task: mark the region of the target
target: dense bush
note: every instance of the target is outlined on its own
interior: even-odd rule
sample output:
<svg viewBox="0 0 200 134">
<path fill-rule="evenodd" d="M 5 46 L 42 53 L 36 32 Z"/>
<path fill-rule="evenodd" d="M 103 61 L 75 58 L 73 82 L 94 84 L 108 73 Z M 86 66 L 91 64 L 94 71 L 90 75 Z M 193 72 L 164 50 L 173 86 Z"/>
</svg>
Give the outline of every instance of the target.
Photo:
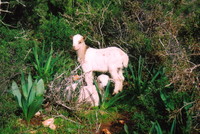
<svg viewBox="0 0 200 134">
<path fill-rule="evenodd" d="M 6 127 L 7 123 L 8 125 L 11 119 L 15 117 L 15 114 L 18 115 L 20 114 L 18 109 L 17 108 L 18 105 L 17 104 L 14 100 L 10 95 L 5 95 L 4 93 L 4 96 L 1 96 L 0 101 L 0 119 L 1 117 L 0 124 L 0 130 L 4 128 L 5 125 Z M 7 118 L 10 117 L 9 119 Z"/>
<path fill-rule="evenodd" d="M 5 90 L 9 81 L 19 75 L 19 71 L 24 69 L 26 68 L 25 64 L 29 59 L 28 54 L 29 56 L 30 49 L 33 45 L 34 41 L 30 40 L 26 32 L 26 31 L 19 30 L 13 29 L 9 29 L 5 27 L 0 27 L 0 38 L 1 36 L 0 45 L 0 62 L 1 60 L 0 69 L 0 74 L 1 83 L 0 81 L 1 88 L 0 86 L 0 91 Z"/>
<path fill-rule="evenodd" d="M 72 29 L 69 24 L 67 24 L 63 18 L 59 18 L 55 16 L 51 15 L 50 15 L 48 20 L 44 20 L 42 25 L 38 27 L 38 31 L 36 31 L 36 38 L 41 41 L 48 46 L 52 45 L 54 49 L 67 50 L 69 51 L 72 47 L 71 48 L 71 43 L 70 36 L 74 35 L 75 33 Z"/>
<path fill-rule="evenodd" d="M 38 74 L 33 64 L 35 60 L 33 52 L 34 44 L 38 45 L 38 48 L 42 48 L 43 43 L 45 45 L 44 54 L 49 54 L 52 46 L 54 51 L 52 55 L 53 58 L 62 53 L 56 62 L 54 70 L 48 77 L 52 79 L 56 73 L 59 74 L 65 72 L 69 75 L 76 62 L 76 58 L 75 54 L 72 50 L 72 42 L 69 37 L 77 33 L 88 36 L 86 42 L 89 46 L 100 48 L 110 46 L 116 46 L 121 48 L 128 53 L 130 60 L 130 65 L 126 72 L 126 81 L 123 94 L 131 100 L 124 99 L 120 102 L 117 108 L 134 113 L 131 118 L 136 125 L 132 126 L 127 124 L 129 128 L 135 132 L 142 133 L 148 133 L 153 123 L 161 127 L 164 133 L 168 133 L 174 119 L 177 123 L 176 131 L 180 133 L 194 132 L 198 130 L 199 106 L 198 102 L 200 93 L 199 88 L 200 65 L 199 58 L 200 49 L 199 45 L 200 17 L 200 2 L 197 0 L 175 0 L 171 1 L 167 0 L 109 0 L 96 1 L 90 0 L 38 0 L 20 1 L 10 0 L 8 5 L 1 6 L 2 9 L 11 11 L 12 13 L 2 11 L 0 31 L 0 60 L 2 64 L 0 64 L 0 76 L 1 80 L 0 85 L 0 91 L 5 91 L 10 80 L 19 78 L 19 71 L 28 69 L 36 75 Z M 41 60 L 45 66 L 46 61 Z"/>
</svg>

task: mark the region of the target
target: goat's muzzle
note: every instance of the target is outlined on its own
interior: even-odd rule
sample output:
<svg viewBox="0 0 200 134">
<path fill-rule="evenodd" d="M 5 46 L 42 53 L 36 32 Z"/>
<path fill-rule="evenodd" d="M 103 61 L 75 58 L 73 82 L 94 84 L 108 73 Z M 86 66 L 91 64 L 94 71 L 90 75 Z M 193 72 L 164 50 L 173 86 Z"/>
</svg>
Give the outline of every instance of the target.
<svg viewBox="0 0 200 134">
<path fill-rule="evenodd" d="M 77 50 L 79 49 L 75 46 L 73 46 L 73 50 Z"/>
</svg>

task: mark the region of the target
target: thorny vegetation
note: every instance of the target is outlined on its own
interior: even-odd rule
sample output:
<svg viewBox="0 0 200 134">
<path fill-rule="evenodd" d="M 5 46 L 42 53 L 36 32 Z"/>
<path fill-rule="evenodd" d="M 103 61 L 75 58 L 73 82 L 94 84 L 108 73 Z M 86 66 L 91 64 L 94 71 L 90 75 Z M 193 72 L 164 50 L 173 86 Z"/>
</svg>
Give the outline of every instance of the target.
<svg viewBox="0 0 200 134">
<path fill-rule="evenodd" d="M 200 97 L 200 83 L 199 79 L 200 73 L 200 64 L 199 60 L 200 56 L 200 2 L 197 0 L 106 0 L 99 1 L 87 0 L 10 0 L 0 0 L 0 56 L 0 80 L 0 101 L 0 131 L 7 133 L 12 133 L 13 128 L 19 133 L 30 132 L 34 127 L 25 127 L 19 123 L 15 124 L 18 119 L 23 117 L 22 113 L 15 102 L 10 92 L 11 84 L 13 79 L 20 86 L 21 70 L 27 74 L 31 72 L 33 78 L 39 80 L 40 78 L 44 79 L 46 92 L 44 96 L 45 100 L 42 110 L 44 118 L 53 116 L 57 119 L 56 124 L 58 126 L 57 133 L 88 133 L 100 130 L 106 121 L 114 122 L 125 114 L 128 118 L 120 129 L 116 129 L 115 133 L 198 133 L 200 130 Z M 77 62 L 75 53 L 72 49 L 72 42 L 69 37 L 77 33 L 88 36 L 86 42 L 91 47 L 102 48 L 109 46 L 116 46 L 127 52 L 130 58 L 130 65 L 124 72 L 125 77 L 124 88 L 122 94 L 123 98 L 107 109 L 101 108 L 92 108 L 86 105 L 77 104 L 75 99 L 69 102 L 65 99 L 68 93 L 63 90 L 73 83 L 72 77 L 77 74 L 82 76 L 82 72 Z M 40 127 L 36 127 L 37 132 L 53 133 L 52 131 Z M 114 96 L 108 96 L 106 102 L 108 102 Z M 114 88 L 111 82 L 110 89 Z M 80 85 L 83 83 L 80 79 Z"/>
</svg>

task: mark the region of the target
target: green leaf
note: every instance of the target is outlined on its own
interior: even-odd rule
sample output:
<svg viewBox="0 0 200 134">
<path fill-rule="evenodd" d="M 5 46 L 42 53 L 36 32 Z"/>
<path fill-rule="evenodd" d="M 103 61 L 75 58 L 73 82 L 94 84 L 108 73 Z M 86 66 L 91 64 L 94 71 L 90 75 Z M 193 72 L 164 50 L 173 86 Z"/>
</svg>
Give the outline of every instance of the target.
<svg viewBox="0 0 200 134">
<path fill-rule="evenodd" d="M 102 96 L 99 89 L 98 85 L 96 81 L 94 81 L 95 86 L 98 94 L 99 100 L 99 106 L 103 105 L 102 104 Z"/>
<path fill-rule="evenodd" d="M 28 79 L 28 93 L 29 95 L 33 84 L 32 82 L 32 78 L 30 73 L 29 72 Z"/>
<path fill-rule="evenodd" d="M 21 98 L 22 96 L 18 86 L 17 85 L 17 84 L 14 80 L 12 83 L 11 92 L 17 99 L 19 105 L 22 109 L 22 105 Z"/>
<path fill-rule="evenodd" d="M 167 110 L 170 111 L 170 110 L 174 110 L 174 106 L 175 108 L 173 101 L 172 102 L 169 98 L 169 96 L 167 96 L 164 92 L 160 91 L 160 96 L 164 103 Z"/>
<path fill-rule="evenodd" d="M 128 127 L 125 123 L 124 125 L 124 129 L 126 133 L 127 134 L 129 134 Z"/>
<path fill-rule="evenodd" d="M 38 71 L 38 67 L 35 62 L 33 64 L 36 70 Z"/>
<path fill-rule="evenodd" d="M 34 56 L 36 61 L 36 63 L 39 69 L 40 65 L 40 64 L 38 56 L 37 45 L 35 45 L 35 47 L 33 49 Z"/>
<path fill-rule="evenodd" d="M 192 103 L 188 105 L 188 101 L 187 103 L 185 100 L 183 101 L 184 105 L 187 105 L 183 108 L 187 111 L 194 105 Z"/>
<path fill-rule="evenodd" d="M 21 99 L 22 105 L 22 110 L 24 114 L 26 120 L 27 120 L 28 108 L 27 100 L 26 100 L 24 96 L 23 95 Z"/>
<path fill-rule="evenodd" d="M 47 61 L 47 63 L 46 63 L 44 68 L 45 68 L 44 74 L 45 74 L 49 71 L 51 67 L 52 55 L 52 51 L 53 51 L 51 47 L 51 51 Z"/>
<path fill-rule="evenodd" d="M 33 102 L 29 107 L 28 111 L 27 120 L 29 122 L 31 118 L 35 115 L 36 111 L 37 113 L 39 109 L 40 109 L 43 102 L 43 98 L 44 100 L 43 96 L 36 96 L 35 100 Z"/>
<path fill-rule="evenodd" d="M 175 134 L 176 130 L 175 132 L 176 128 L 176 118 L 174 118 L 170 131 L 170 134 Z"/>
<path fill-rule="evenodd" d="M 155 127 L 156 123 L 151 121 L 152 125 L 151 130 L 150 128 L 149 134 L 154 134 L 155 130 Z"/>
<path fill-rule="evenodd" d="M 162 130 L 158 122 L 157 121 L 155 122 L 151 122 L 152 124 L 152 126 L 150 130 L 149 134 L 162 134 Z"/>
<path fill-rule="evenodd" d="M 140 55 L 139 59 L 138 70 L 138 78 L 139 82 L 142 82 L 142 72 L 144 61 Z"/>
<path fill-rule="evenodd" d="M 109 91 L 110 83 L 112 82 L 108 81 L 108 84 L 107 84 L 105 92 L 102 99 L 104 100 L 102 101 L 106 101 L 106 100 L 109 96 Z"/>
<path fill-rule="evenodd" d="M 158 76 L 160 73 L 160 71 L 158 71 L 153 77 L 151 81 L 150 80 L 151 83 L 155 81 L 155 80 Z"/>
<path fill-rule="evenodd" d="M 44 88 L 44 82 L 41 78 L 37 83 L 36 87 L 37 85 L 36 90 L 36 96 L 40 96 L 44 94 L 45 89 Z"/>
<path fill-rule="evenodd" d="M 37 86 L 36 88 L 37 81 L 35 81 L 31 88 L 31 90 L 29 94 L 28 102 L 28 106 L 32 105 L 31 104 L 34 100 L 36 96 L 36 90 Z"/>
<path fill-rule="evenodd" d="M 161 98 L 164 102 L 165 104 L 167 99 L 164 93 L 162 92 L 160 92 L 160 96 Z"/>
<path fill-rule="evenodd" d="M 106 103 L 106 108 L 105 106 L 106 109 L 110 107 L 120 99 L 124 97 L 125 96 L 120 94 L 123 94 L 121 92 L 119 93 L 113 97 L 107 102 Z"/>
<path fill-rule="evenodd" d="M 21 83 L 22 89 L 22 93 L 26 100 L 28 97 L 28 93 L 27 84 L 24 77 L 24 73 L 22 71 L 21 76 Z"/>
<path fill-rule="evenodd" d="M 158 122 L 156 120 L 156 125 L 155 126 L 157 133 L 158 134 L 162 134 L 162 130 Z"/>
<path fill-rule="evenodd" d="M 136 78 L 136 77 L 133 70 L 133 66 L 130 64 L 129 63 L 129 68 L 131 72 L 132 78 L 134 81 Z"/>
<path fill-rule="evenodd" d="M 174 110 L 175 108 L 174 107 L 174 103 L 171 101 L 170 100 L 167 104 L 167 106 L 170 110 Z"/>
</svg>

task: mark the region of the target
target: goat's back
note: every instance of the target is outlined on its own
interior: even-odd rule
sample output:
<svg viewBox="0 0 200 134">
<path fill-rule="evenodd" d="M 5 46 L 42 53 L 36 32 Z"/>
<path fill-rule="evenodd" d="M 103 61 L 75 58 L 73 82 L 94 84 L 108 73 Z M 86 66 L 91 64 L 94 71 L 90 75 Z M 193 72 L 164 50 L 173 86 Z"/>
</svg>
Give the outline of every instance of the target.
<svg viewBox="0 0 200 134">
<path fill-rule="evenodd" d="M 126 69 L 128 66 L 129 58 L 127 54 L 126 53 L 122 51 L 123 53 L 123 65 Z"/>
<path fill-rule="evenodd" d="M 119 58 L 119 61 L 121 59 L 123 66 L 124 67 L 128 67 L 129 58 L 127 54 L 119 48 L 115 47 L 109 47 L 104 49 L 110 49 L 111 52 L 114 53 L 114 57 L 117 58 Z"/>
<path fill-rule="evenodd" d="M 109 48 L 98 49 L 92 48 L 88 48 L 86 52 L 85 59 L 86 64 L 88 64 L 91 66 L 87 66 L 87 70 L 101 71 L 106 72 L 111 69 L 114 68 L 120 68 L 127 67 L 128 65 L 128 55 L 120 49 L 116 47 L 107 47 Z M 90 68 L 92 69 L 89 69 Z"/>
</svg>

